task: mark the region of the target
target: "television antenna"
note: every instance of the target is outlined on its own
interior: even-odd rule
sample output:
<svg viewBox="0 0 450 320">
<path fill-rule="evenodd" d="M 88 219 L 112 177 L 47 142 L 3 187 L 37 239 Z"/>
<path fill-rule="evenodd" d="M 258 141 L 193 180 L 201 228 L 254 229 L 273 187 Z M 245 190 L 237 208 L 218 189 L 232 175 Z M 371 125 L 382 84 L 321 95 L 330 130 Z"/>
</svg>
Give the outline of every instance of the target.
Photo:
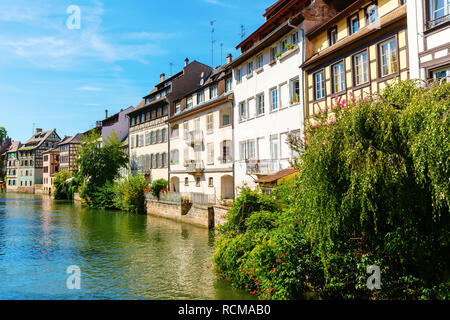
<svg viewBox="0 0 450 320">
<path fill-rule="evenodd" d="M 216 41 L 214 39 L 214 34 L 215 30 L 214 28 L 214 24 L 216 21 L 217 20 L 212 20 L 211 22 L 210 20 L 211 30 L 211 52 L 212 62 L 211 66 L 214 67 L 214 44 Z"/>
<path fill-rule="evenodd" d="M 241 30 L 240 34 L 242 41 L 245 37 L 246 31 L 244 25 L 242 25 L 240 26 Z"/>
</svg>

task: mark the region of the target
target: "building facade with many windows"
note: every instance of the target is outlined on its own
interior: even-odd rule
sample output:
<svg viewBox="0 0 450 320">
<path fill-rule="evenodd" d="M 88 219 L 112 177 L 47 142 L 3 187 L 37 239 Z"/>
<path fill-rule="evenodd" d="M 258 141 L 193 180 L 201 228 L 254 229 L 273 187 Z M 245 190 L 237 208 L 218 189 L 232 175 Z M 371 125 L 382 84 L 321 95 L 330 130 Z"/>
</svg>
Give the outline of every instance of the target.
<svg viewBox="0 0 450 320">
<path fill-rule="evenodd" d="M 141 173 L 151 182 L 158 179 L 169 179 L 168 171 L 169 163 L 169 130 L 167 121 L 169 117 L 169 112 L 175 108 L 172 102 L 179 97 L 194 89 L 196 85 L 200 82 L 201 75 L 209 72 L 211 68 L 196 61 L 190 63 L 186 58 L 184 70 L 166 79 L 165 74 L 161 74 L 160 81 L 147 96 L 145 96 L 136 109 L 128 114 L 129 124 L 129 137 L 130 167 L 133 174 Z"/>
<path fill-rule="evenodd" d="M 232 142 L 233 128 L 233 107 L 232 76 L 231 71 L 226 65 L 217 68 L 199 82 L 199 87 L 174 102 L 176 109 L 169 119 L 170 137 L 170 190 L 183 193 L 201 193 L 209 196 L 209 201 L 215 203 L 221 200 L 233 199 L 234 195 L 233 172 L 233 146 Z M 231 54 L 226 61 L 231 62 Z"/>
<path fill-rule="evenodd" d="M 234 179 L 236 188 L 245 184 L 251 187 L 256 187 L 255 180 L 290 167 L 290 161 L 295 155 L 288 145 L 287 140 L 290 134 L 301 135 L 303 124 L 303 77 L 298 67 L 303 61 L 304 44 L 303 37 L 304 32 L 302 11 L 308 1 L 280 0 L 265 11 L 265 23 L 236 47 L 241 49 L 241 55 L 231 63 L 234 75 L 233 86 L 235 104 L 234 109 L 234 130 L 235 172 Z"/>
<path fill-rule="evenodd" d="M 306 60 L 301 66 L 305 72 L 306 104 L 306 117 L 310 117 L 316 113 L 338 103 L 366 97 L 379 92 L 385 87 L 387 83 L 396 79 L 405 80 L 409 78 L 409 69 L 407 35 L 407 15 L 406 4 L 400 0 L 359 0 L 357 1 L 317 1 L 312 4 L 311 12 L 319 12 L 324 11 L 313 6 L 328 7 L 329 16 L 309 16 L 306 31 Z"/>
<path fill-rule="evenodd" d="M 432 80 L 449 79 L 450 75 L 450 1 L 446 0 L 416 0 L 414 1 L 408 1 L 408 32 L 410 60 L 410 75 L 412 79 Z"/>
<path fill-rule="evenodd" d="M 61 140 L 56 131 L 56 129 L 44 132 L 40 129 L 36 129 L 36 131 L 33 135 L 19 150 L 20 161 L 19 162 L 18 191 L 23 192 L 34 193 L 36 185 L 42 186 L 43 182 L 43 152 L 54 147 L 54 145 Z"/>
<path fill-rule="evenodd" d="M 79 149 L 81 145 L 83 134 L 77 134 L 71 137 L 67 137 L 59 143 L 59 166 L 60 170 L 69 170 L 73 175 L 77 170 L 77 166 L 75 161 L 78 155 Z"/>
<path fill-rule="evenodd" d="M 44 194 L 51 194 L 53 181 L 56 175 L 60 170 L 60 151 L 59 146 L 55 146 L 55 147 L 50 149 L 43 152 L 43 190 Z"/>
<path fill-rule="evenodd" d="M 7 182 L 6 189 L 9 192 L 13 192 L 18 190 L 19 159 L 19 155 L 18 151 L 21 146 L 21 142 L 13 142 L 9 148 L 6 153 L 6 160 L 5 158 L 6 166 L 6 178 Z"/>
</svg>

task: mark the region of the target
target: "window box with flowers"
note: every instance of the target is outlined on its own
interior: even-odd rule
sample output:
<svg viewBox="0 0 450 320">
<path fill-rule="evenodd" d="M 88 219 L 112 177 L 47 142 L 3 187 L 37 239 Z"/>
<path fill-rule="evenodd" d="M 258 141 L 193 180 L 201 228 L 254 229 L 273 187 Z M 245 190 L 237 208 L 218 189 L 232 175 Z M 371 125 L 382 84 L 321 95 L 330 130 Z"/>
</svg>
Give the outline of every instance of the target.
<svg viewBox="0 0 450 320">
<path fill-rule="evenodd" d="M 276 58 L 281 61 L 285 59 L 294 53 L 299 49 L 298 45 L 292 44 L 293 45 L 286 44 L 286 51 L 283 53 L 279 53 L 279 57 L 277 53 L 277 55 Z"/>
<path fill-rule="evenodd" d="M 219 155 L 218 160 L 221 162 L 225 164 L 226 163 L 232 163 L 233 161 L 233 159 L 231 155 L 222 155 L 224 156 L 220 156 Z"/>
</svg>

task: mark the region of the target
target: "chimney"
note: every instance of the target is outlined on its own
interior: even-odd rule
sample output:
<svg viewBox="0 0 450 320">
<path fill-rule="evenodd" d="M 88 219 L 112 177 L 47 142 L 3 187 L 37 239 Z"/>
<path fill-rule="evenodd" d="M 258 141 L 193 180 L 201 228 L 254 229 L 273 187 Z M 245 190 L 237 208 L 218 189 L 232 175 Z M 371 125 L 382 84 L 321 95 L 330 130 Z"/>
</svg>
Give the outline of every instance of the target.
<svg viewBox="0 0 450 320">
<path fill-rule="evenodd" d="M 40 128 L 36 128 L 36 133 L 42 133 L 43 130 Z"/>
<path fill-rule="evenodd" d="M 108 109 L 106 109 L 105 112 L 105 119 L 109 118 L 108 117 Z"/>
<path fill-rule="evenodd" d="M 165 75 L 163 72 L 160 76 L 160 83 L 164 82 L 165 80 Z"/>
<path fill-rule="evenodd" d="M 232 62 L 232 54 L 231 53 L 227 55 L 227 64 L 228 64 Z"/>
<path fill-rule="evenodd" d="M 187 67 L 189 63 L 189 58 L 186 58 L 185 61 L 185 67 Z"/>
</svg>

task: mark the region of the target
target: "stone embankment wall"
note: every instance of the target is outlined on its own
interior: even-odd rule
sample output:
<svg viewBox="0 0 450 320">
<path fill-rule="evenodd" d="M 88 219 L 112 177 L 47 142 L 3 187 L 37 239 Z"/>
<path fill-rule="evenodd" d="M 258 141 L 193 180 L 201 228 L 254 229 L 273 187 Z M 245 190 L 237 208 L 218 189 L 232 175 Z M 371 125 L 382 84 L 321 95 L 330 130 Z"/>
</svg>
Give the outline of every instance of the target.
<svg viewBox="0 0 450 320">
<path fill-rule="evenodd" d="M 150 199 L 146 199 L 146 210 L 147 214 L 150 214 L 176 220 L 212 229 L 216 226 L 225 223 L 224 216 L 228 211 L 228 207 L 216 206 L 217 205 L 211 206 L 199 205 L 194 203 L 188 208 L 187 213 L 183 212 L 181 203 L 166 201 L 159 201 Z M 187 209 L 185 205 L 183 209 Z"/>
</svg>

